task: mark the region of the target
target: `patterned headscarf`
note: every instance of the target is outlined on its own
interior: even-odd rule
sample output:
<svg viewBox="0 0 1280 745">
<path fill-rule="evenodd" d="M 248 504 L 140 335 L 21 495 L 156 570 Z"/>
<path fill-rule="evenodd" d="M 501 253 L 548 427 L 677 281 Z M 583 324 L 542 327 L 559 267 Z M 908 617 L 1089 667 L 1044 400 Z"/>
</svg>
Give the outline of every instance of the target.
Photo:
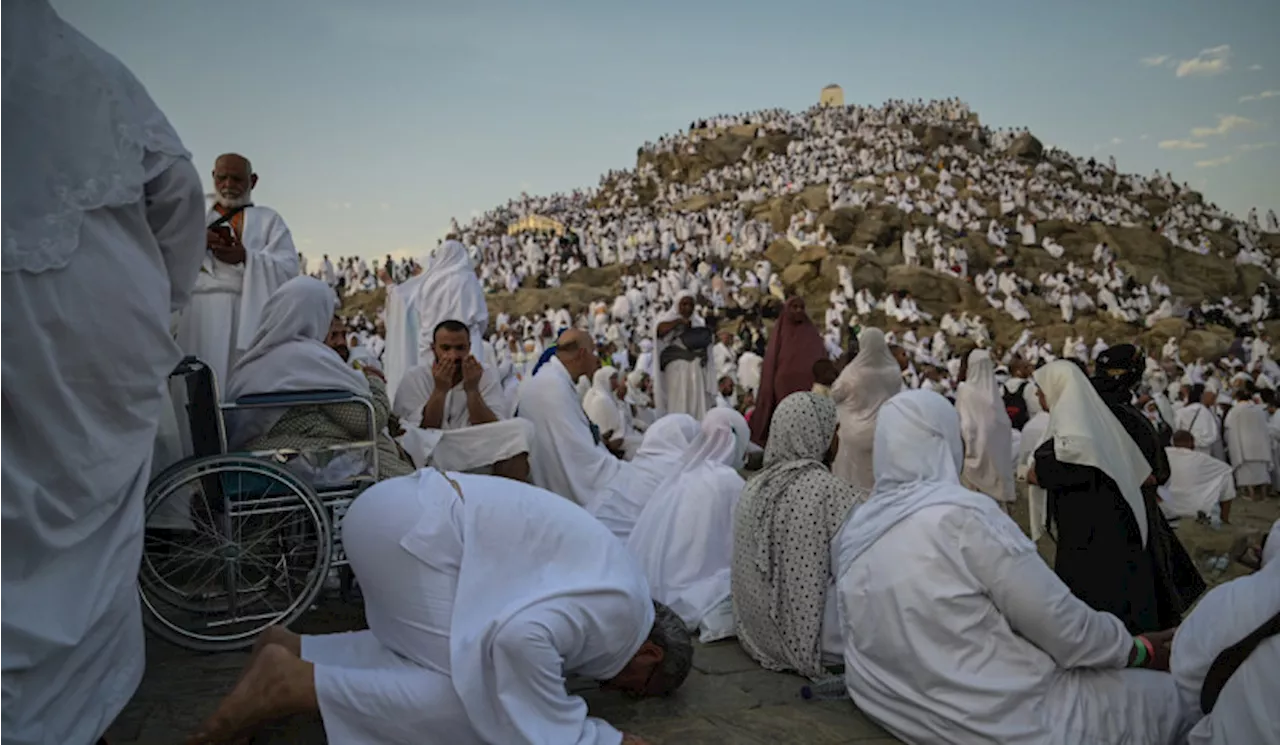
<svg viewBox="0 0 1280 745">
<path fill-rule="evenodd" d="M 757 497 L 747 502 L 753 506 L 755 523 L 760 531 L 759 550 L 755 559 L 761 571 L 768 573 L 770 564 L 769 547 L 772 542 L 773 515 L 777 498 L 786 491 L 797 478 L 813 469 L 826 470 L 823 459 L 829 449 L 837 428 L 837 410 L 831 398 L 807 392 L 797 392 L 785 398 L 774 412 L 770 424 L 770 434 L 763 460 L 764 469 L 747 483 L 746 492 Z"/>
</svg>

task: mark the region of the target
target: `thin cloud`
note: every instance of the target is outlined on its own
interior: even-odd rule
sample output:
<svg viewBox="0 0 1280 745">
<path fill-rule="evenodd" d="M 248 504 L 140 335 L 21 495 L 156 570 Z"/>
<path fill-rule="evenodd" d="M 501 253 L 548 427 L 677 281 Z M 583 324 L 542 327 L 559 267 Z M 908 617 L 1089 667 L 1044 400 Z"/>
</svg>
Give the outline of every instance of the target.
<svg viewBox="0 0 1280 745">
<path fill-rule="evenodd" d="M 1122 139 L 1118 137 L 1113 137 L 1110 141 L 1110 145 L 1119 145 L 1123 143 Z"/>
<path fill-rule="evenodd" d="M 1206 143 L 1187 140 L 1173 139 L 1171 140 L 1165 140 L 1158 143 L 1158 148 L 1169 150 L 1197 150 L 1206 148 Z"/>
<path fill-rule="evenodd" d="M 1176 68 L 1176 76 L 1180 78 L 1194 76 L 1203 77 L 1219 75 L 1231 69 L 1230 65 L 1231 47 L 1226 44 L 1204 49 L 1193 58 L 1178 61 Z"/>
<path fill-rule="evenodd" d="M 1139 136 L 1139 140 L 1141 141 L 1145 141 L 1149 139 L 1149 134 L 1145 133 L 1144 133 Z"/>
<path fill-rule="evenodd" d="M 1239 102 L 1242 103 L 1268 99 L 1276 97 L 1280 97 L 1280 90 L 1266 90 L 1256 94 L 1246 95 L 1239 98 Z"/>
<path fill-rule="evenodd" d="M 1277 142 L 1262 142 L 1260 143 L 1249 143 L 1240 145 L 1239 148 L 1242 152 L 1253 152 L 1268 149 L 1276 146 Z"/>
<path fill-rule="evenodd" d="M 1191 136 L 1198 137 L 1221 136 L 1238 129 L 1245 129 L 1254 126 L 1256 122 L 1248 118 L 1235 115 L 1218 115 L 1218 124 L 1212 127 L 1196 127 L 1191 130 Z"/>
<path fill-rule="evenodd" d="M 1196 168 L 1214 168 L 1229 164 L 1234 160 L 1234 156 L 1230 155 L 1226 155 L 1218 158 L 1196 161 L 1194 164 Z"/>
<path fill-rule="evenodd" d="M 1261 71 L 1264 67 L 1260 64 L 1254 64 L 1246 68 L 1250 71 Z"/>
<path fill-rule="evenodd" d="M 1170 55 L 1156 55 L 1143 58 L 1140 61 L 1143 66 L 1150 67 L 1158 67 L 1163 65 L 1171 60 Z"/>
</svg>

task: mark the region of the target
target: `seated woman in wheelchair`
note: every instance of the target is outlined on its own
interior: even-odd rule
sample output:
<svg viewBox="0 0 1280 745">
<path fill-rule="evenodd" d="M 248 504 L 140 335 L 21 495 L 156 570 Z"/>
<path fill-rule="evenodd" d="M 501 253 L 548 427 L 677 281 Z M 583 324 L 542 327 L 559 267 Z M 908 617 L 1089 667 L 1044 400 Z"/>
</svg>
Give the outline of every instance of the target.
<svg viewBox="0 0 1280 745">
<path fill-rule="evenodd" d="M 408 474 L 415 470 L 390 437 L 388 430 L 390 406 L 382 373 L 367 364 L 358 371 L 347 363 L 345 333 L 334 315 L 338 297 L 323 281 L 302 275 L 283 284 L 264 305 L 260 325 L 248 350 L 235 366 L 228 382 L 227 400 L 234 402 L 248 395 L 316 391 L 344 391 L 369 400 L 373 408 L 378 451 L 378 480 Z M 228 443 L 232 450 L 253 451 L 280 450 L 312 451 L 370 439 L 368 408 L 351 402 L 325 405 L 309 404 L 269 408 L 232 409 L 227 415 Z"/>
</svg>

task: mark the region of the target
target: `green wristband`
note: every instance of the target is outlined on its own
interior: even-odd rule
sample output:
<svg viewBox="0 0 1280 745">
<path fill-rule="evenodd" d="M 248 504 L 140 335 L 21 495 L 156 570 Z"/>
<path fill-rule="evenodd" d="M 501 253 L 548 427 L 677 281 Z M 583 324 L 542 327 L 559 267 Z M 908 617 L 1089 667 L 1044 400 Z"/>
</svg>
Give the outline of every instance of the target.
<svg viewBox="0 0 1280 745">
<path fill-rule="evenodd" d="M 1137 650 L 1137 655 L 1130 667 L 1143 667 L 1147 660 L 1147 647 L 1135 636 L 1133 640 L 1134 645 Z"/>
</svg>

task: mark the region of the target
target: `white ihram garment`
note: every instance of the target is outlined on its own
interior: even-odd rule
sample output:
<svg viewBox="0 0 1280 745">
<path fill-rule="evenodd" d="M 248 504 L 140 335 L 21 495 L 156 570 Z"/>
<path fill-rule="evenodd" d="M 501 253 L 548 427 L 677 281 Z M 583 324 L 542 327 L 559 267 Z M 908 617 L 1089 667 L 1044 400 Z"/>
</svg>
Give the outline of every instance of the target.
<svg viewBox="0 0 1280 745">
<path fill-rule="evenodd" d="M 1236 485 L 1240 487 L 1269 484 L 1272 458 L 1268 416 L 1264 408 L 1252 403 L 1237 401 L 1224 417 L 1223 426 L 1226 451 L 1234 468 Z"/>
<path fill-rule="evenodd" d="M 3 737 L 6 745 L 88 745 L 96 741 L 128 702 L 143 674 L 145 651 L 136 579 L 143 546 L 143 505 L 166 380 L 181 355 L 169 332 L 169 316 L 188 301 L 203 251 L 204 205 L 200 180 L 176 134 L 140 84 L 121 63 L 64 23 L 46 3 L 29 0 L 3 5 L 3 123 L 5 136 L 3 208 L 3 431 L 3 637 Z"/>
<path fill-rule="evenodd" d="M 1193 720 L 1200 716 L 1200 695 L 1206 674 L 1219 653 L 1240 641 L 1280 611 L 1280 520 L 1271 527 L 1261 570 L 1252 575 L 1236 579 L 1210 590 L 1180 625 L 1174 639 L 1171 657 L 1171 670 L 1186 710 Z M 1222 690 L 1212 712 L 1199 720 L 1187 737 L 1188 745 L 1227 745 L 1280 742 L 1280 718 L 1276 715 L 1275 704 L 1280 698 L 1280 680 L 1275 673 L 1280 667 L 1280 637 L 1274 636 L 1263 641 L 1232 675 Z"/>
<path fill-rule="evenodd" d="M 876 414 L 882 404 L 903 389 L 900 367 L 888 349 L 882 330 L 868 327 L 859 334 L 859 351 L 855 358 L 843 369 L 831 388 L 831 396 L 837 407 L 839 422 L 839 447 L 832 468 L 832 473 L 860 489 L 869 490 L 873 484 L 872 457 Z"/>
<path fill-rule="evenodd" d="M 607 722 L 588 716 L 586 702 L 565 692 L 564 675 L 571 673 L 597 680 L 609 680 L 622 670 L 649 634 L 655 616 L 644 577 L 620 543 L 581 509 L 531 486 L 493 477 L 451 474 L 458 491 L 440 471 L 425 470 L 413 475 L 385 481 L 364 492 L 343 519 L 343 544 L 364 593 L 368 631 L 302 637 L 302 657 L 315 665 L 316 694 L 328 741 L 334 745 L 400 744 L 563 743 L 570 745 L 617 745 L 622 735 Z"/>
<path fill-rule="evenodd" d="M 927 391 L 907 391 L 880 407 L 875 448 L 876 488 L 866 503 L 855 507 L 833 545 L 838 574 L 839 617 L 845 642 L 846 685 L 855 705 L 904 742 L 1021 745 L 1078 745 L 1083 742 L 1168 745 L 1186 729 L 1171 676 L 1154 671 L 1124 669 L 1134 641 L 1118 617 L 1095 611 L 1070 594 L 1015 523 L 992 500 L 960 486 L 958 475 L 963 459 L 958 417 L 944 398 Z"/>
<path fill-rule="evenodd" d="M 985 494 L 1001 502 L 1013 502 L 1016 496 L 1011 458 L 1012 449 L 1012 426 L 1005 409 L 994 375 L 994 364 L 986 350 L 974 350 L 969 356 L 966 381 L 961 384 L 957 392 L 955 406 L 960 419 L 964 451 L 964 466 L 961 477 L 968 487 Z"/>
<path fill-rule="evenodd" d="M 1161 509 L 1168 515 L 1193 517 L 1202 512 L 1207 515 L 1214 515 L 1219 503 L 1233 499 L 1237 494 L 1231 466 L 1200 451 L 1176 447 L 1166 447 L 1166 452 L 1170 468 L 1170 476 L 1161 493 L 1162 500 Z"/>
<path fill-rule="evenodd" d="M 531 422 L 537 430 L 530 451 L 530 465 L 533 482 L 539 486 L 581 505 L 612 528 L 619 527 L 610 523 L 610 510 L 642 496 L 634 491 L 634 473 L 631 464 L 615 457 L 601 444 L 595 442 L 588 420 L 567 370 L 558 358 L 553 357 L 533 376 L 524 382 L 519 391 L 518 416 Z"/>
<path fill-rule="evenodd" d="M 653 323 L 654 360 L 653 365 L 653 396 L 655 409 L 664 413 L 686 413 L 700 420 L 714 400 L 717 391 L 714 355 L 708 350 L 706 364 L 701 364 L 692 360 L 674 360 L 663 369 L 661 363 L 662 353 L 666 347 L 679 343 L 677 332 L 673 331 L 664 336 L 658 336 L 657 329 L 659 325 L 680 319 L 678 307 L 682 299 L 695 297 L 693 292 L 682 291 L 676 294 L 670 309 L 655 319 Z M 696 313 L 686 320 L 692 328 L 706 327 L 705 320 Z"/>
<path fill-rule="evenodd" d="M 701 423 L 700 433 L 680 465 L 671 472 L 642 511 L 627 541 L 627 548 L 643 568 L 654 599 L 671 607 L 690 628 L 696 628 L 708 613 L 729 598 L 734 512 L 745 482 L 737 472 L 744 460 L 750 432 L 744 417 L 732 409 L 718 408 L 709 411 Z"/>
<path fill-rule="evenodd" d="M 238 236 L 245 248 L 245 262 L 238 265 L 225 264 L 206 252 L 190 304 L 177 320 L 177 340 L 184 354 L 197 356 L 212 368 L 220 386 L 226 386 L 230 372 L 252 341 L 259 325 L 263 307 L 272 294 L 282 285 L 299 274 L 298 255 L 288 228 L 278 213 L 266 207 L 250 206 L 243 210 L 243 234 Z M 210 225 L 221 216 L 211 209 L 205 217 Z"/>
<path fill-rule="evenodd" d="M 401 379 L 410 368 L 430 363 L 432 336 L 437 325 L 444 320 L 456 320 L 467 326 L 470 332 L 472 351 L 487 365 L 492 366 L 496 363 L 486 355 L 483 336 L 488 326 L 489 316 L 483 290 L 465 247 L 457 240 L 446 240 L 424 261 L 424 272 L 389 291 L 386 313 L 387 347 L 385 370 L 389 395 L 394 398 Z"/>
</svg>

